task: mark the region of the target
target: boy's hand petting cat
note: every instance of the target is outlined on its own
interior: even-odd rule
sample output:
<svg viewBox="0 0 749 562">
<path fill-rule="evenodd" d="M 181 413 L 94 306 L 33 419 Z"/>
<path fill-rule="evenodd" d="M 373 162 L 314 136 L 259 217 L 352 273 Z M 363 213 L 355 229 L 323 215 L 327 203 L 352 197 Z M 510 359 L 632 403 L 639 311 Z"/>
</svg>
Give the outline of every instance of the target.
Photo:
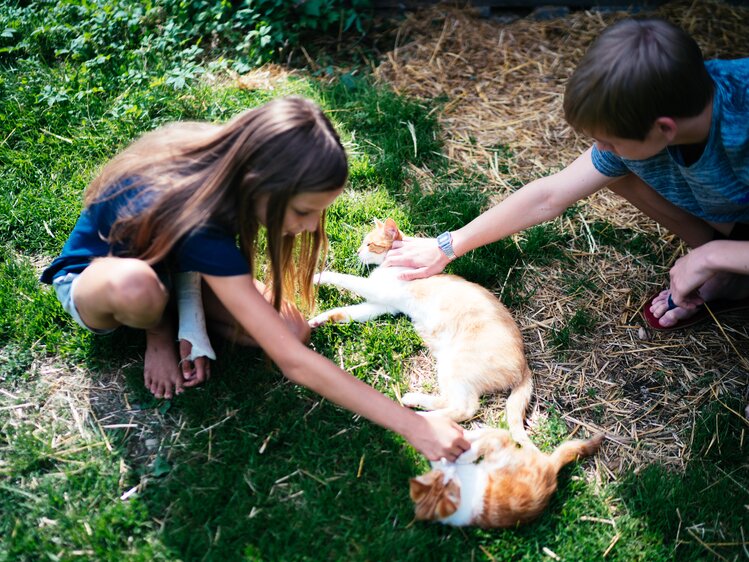
<svg viewBox="0 0 749 562">
<path fill-rule="evenodd" d="M 440 249 L 435 238 L 406 238 L 401 241 L 394 241 L 392 248 L 388 253 L 382 265 L 386 266 L 411 268 L 411 270 L 400 274 L 399 278 L 403 280 L 411 280 L 429 277 L 442 272 L 450 260 Z"/>
<path fill-rule="evenodd" d="M 427 412 L 417 412 L 417 414 L 425 423 L 418 426 L 416 431 L 411 435 L 406 435 L 408 441 L 431 461 L 436 461 L 443 458 L 448 461 L 453 462 L 465 451 L 470 449 L 471 443 L 464 438 L 462 428 L 456 423 L 444 416 Z"/>
<path fill-rule="evenodd" d="M 180 359 L 180 365 L 183 378 L 184 379 L 183 386 L 188 387 L 199 385 L 210 378 L 210 361 L 207 357 L 203 356 L 198 357 L 193 360 L 188 359 L 192 350 L 192 344 L 187 340 L 181 339 L 179 343 Z"/>
</svg>

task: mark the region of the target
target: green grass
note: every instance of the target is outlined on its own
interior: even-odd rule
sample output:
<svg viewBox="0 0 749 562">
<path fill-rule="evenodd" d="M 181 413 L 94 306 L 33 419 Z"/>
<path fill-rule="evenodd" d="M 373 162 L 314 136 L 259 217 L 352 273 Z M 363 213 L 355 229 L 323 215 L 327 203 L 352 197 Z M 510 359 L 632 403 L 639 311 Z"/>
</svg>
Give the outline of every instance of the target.
<svg viewBox="0 0 749 562">
<path fill-rule="evenodd" d="M 82 191 L 98 167 L 139 134 L 174 119 L 220 120 L 279 95 L 294 93 L 317 99 L 334 119 L 351 157 L 351 186 L 329 211 L 330 266 L 342 271 L 362 271 L 352 256 L 373 217 L 393 216 L 406 232 L 432 235 L 464 224 L 488 205 L 481 176 L 448 168 L 440 153 L 439 132 L 431 107 L 398 96 L 361 78 L 322 83 L 295 77 L 273 92 L 239 90 L 221 71 L 221 61 L 186 59 L 182 51 L 167 48 L 177 36 L 158 35 L 161 23 L 144 21 L 141 35 L 128 23 L 127 10 L 105 21 L 86 20 L 94 40 L 108 30 L 118 50 L 87 54 L 69 20 L 76 4 L 60 2 L 50 23 L 39 17 L 40 7 L 0 7 L 3 28 L 17 30 L 0 42 L 0 374 L 0 561 L 77 560 L 540 560 L 546 548 L 566 560 L 599 560 L 618 536 L 607 560 L 702 560 L 707 552 L 686 529 L 719 529 L 734 542 L 747 527 L 744 427 L 727 410 L 714 404 L 704 411 L 693 438 L 697 458 L 681 476 L 654 465 L 611 486 L 587 482 L 579 465 L 564 470 L 552 504 L 538 521 L 520 530 L 487 531 L 413 522 L 406 480 L 426 468 L 426 462 L 398 437 L 287 382 L 258 352 L 220 344 L 212 381 L 169 402 L 152 400 L 142 386 L 143 335 L 123 329 L 110 336 L 94 337 L 77 328 L 61 309 L 50 290 L 37 282 L 39 267 L 57 255 L 80 211 Z M 387 317 L 361 325 L 323 327 L 314 334 L 313 347 L 388 395 L 405 390 L 404 366 L 422 345 L 407 319 Z M 557 221 L 528 230 L 516 243 L 504 241 L 476 251 L 451 265 L 452 271 L 504 294 L 510 308 L 524 304 L 542 278 L 520 265 L 564 263 L 570 240 Z M 566 294 L 580 295 L 581 306 L 559 334 L 560 346 L 595 327 L 595 320 L 581 305 L 590 286 L 582 273 L 567 280 Z M 537 431 L 540 447 L 549 450 L 568 436 L 561 414 L 550 408 Z M 649 253 L 648 241 L 596 224 L 591 228 L 599 243 L 631 243 L 629 251 Z M 329 288 L 320 289 L 320 309 L 351 301 L 351 297 Z M 408 174 L 410 164 L 430 169 L 435 178 L 430 190 Z M 744 552 L 735 545 L 713 547 L 730 559 Z M 136 40 L 153 33 L 151 48 Z M 717 537 L 699 537 L 706 542 L 722 542 Z M 181 67 L 185 82 L 173 79 Z M 513 156 L 499 147 L 501 160 Z"/>
</svg>

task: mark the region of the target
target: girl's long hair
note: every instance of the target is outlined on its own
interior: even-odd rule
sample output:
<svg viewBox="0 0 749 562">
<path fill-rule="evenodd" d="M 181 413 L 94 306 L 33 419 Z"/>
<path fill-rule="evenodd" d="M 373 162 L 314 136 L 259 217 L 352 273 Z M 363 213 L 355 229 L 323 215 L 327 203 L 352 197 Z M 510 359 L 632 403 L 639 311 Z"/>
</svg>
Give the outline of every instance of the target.
<svg viewBox="0 0 749 562">
<path fill-rule="evenodd" d="M 116 196 L 126 190 L 141 189 L 137 197 L 147 197 L 150 203 L 140 212 L 119 217 L 112 226 L 109 243 L 127 248 L 128 254 L 153 264 L 163 261 L 181 240 L 209 222 L 218 224 L 238 234 L 239 245 L 254 275 L 256 249 L 259 226 L 256 209 L 259 196 L 268 196 L 266 217 L 267 243 L 273 304 L 279 310 L 284 296 L 298 291 L 306 307 L 312 302 L 312 279 L 321 253 L 327 250 L 324 212 L 316 232 L 284 237 L 283 222 L 289 200 L 299 193 L 332 191 L 342 188 L 347 180 L 348 168 L 345 151 L 331 123 L 314 102 L 298 97 L 279 98 L 239 115 L 224 125 L 190 122 L 173 123 L 144 135 L 108 163 L 88 187 L 85 199 L 86 206 Z"/>
</svg>

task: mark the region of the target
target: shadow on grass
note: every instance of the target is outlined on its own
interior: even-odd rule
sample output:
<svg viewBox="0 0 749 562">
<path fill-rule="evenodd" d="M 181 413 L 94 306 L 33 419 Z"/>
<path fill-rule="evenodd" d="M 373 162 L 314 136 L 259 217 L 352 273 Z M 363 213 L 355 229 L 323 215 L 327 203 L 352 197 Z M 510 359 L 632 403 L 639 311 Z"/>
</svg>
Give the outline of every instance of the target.
<svg viewBox="0 0 749 562">
<path fill-rule="evenodd" d="M 567 468 L 560 476 L 560 489 L 539 521 L 518 530 L 457 529 L 434 523 L 412 522 L 412 505 L 408 496 L 408 479 L 428 468 L 425 461 L 400 437 L 327 402 L 312 393 L 285 380 L 258 351 L 221 344 L 210 382 L 173 400 L 162 416 L 165 430 L 158 449 L 149 459 L 132 457 L 133 443 L 111 440 L 132 470 L 127 488 L 140 483 L 141 488 L 133 498 L 160 527 L 159 540 L 172 555 L 184 560 L 449 560 L 476 559 L 519 560 L 535 556 L 544 545 L 584 557 L 603 550 L 611 537 L 601 535 L 580 540 L 581 529 L 570 522 L 570 513 L 605 513 L 605 506 L 591 495 L 578 467 Z M 111 337 L 97 338 L 91 349 L 91 362 L 101 367 L 108 363 L 127 364 L 125 393 L 130 404 L 148 405 L 149 397 L 142 385 L 142 334 L 124 329 Z M 328 346 L 324 333 L 317 345 Z M 166 403 L 161 401 L 152 405 L 156 411 Z"/>
<path fill-rule="evenodd" d="M 167 422 L 172 431 L 162 441 L 156 462 L 132 467 L 145 484 L 138 500 L 143 502 L 151 518 L 162 522 L 161 541 L 183 560 L 232 560 L 261 558 L 271 560 L 384 558 L 392 543 L 391 528 L 403 528 L 410 518 L 406 479 L 413 474 L 417 456 L 400 438 L 327 402 L 312 393 L 285 380 L 258 351 L 224 345 L 219 348 L 212 381 L 171 401 Z M 129 402 L 147 404 L 150 400 L 142 385 L 142 363 L 130 353 L 138 345 L 139 335 L 125 331 L 94 350 L 94 355 L 133 365 L 126 371 Z M 119 443 L 125 456 L 128 443 Z"/>
</svg>

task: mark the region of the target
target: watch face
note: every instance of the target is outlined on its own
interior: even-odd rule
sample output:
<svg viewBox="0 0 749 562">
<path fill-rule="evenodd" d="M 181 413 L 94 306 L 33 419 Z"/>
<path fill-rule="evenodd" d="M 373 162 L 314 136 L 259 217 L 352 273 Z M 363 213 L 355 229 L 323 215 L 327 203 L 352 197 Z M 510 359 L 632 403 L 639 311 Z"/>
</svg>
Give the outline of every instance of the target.
<svg viewBox="0 0 749 562">
<path fill-rule="evenodd" d="M 454 251 L 452 247 L 452 240 L 449 231 L 443 233 L 437 237 L 437 242 L 439 247 L 442 251 L 448 258 L 453 259 L 455 256 Z"/>
</svg>

